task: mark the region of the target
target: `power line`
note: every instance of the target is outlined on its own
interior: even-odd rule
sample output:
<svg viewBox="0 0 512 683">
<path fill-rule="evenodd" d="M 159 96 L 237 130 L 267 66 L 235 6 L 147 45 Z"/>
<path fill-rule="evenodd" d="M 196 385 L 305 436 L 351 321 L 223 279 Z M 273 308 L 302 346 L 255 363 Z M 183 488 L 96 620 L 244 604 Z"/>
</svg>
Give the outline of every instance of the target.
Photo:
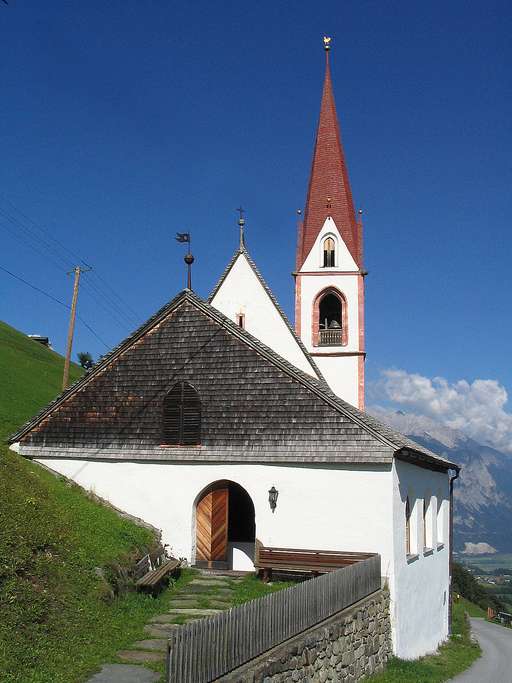
<svg viewBox="0 0 512 683">
<path fill-rule="evenodd" d="M 47 258 L 41 251 L 41 247 L 51 254 L 54 263 L 60 270 L 62 266 L 55 263 L 56 258 L 62 263 L 64 268 L 68 269 L 72 263 L 79 262 L 87 267 L 91 266 L 82 257 L 69 248 L 26 214 L 14 204 L 11 200 L 4 196 L 3 198 L 12 208 L 8 210 L 4 207 L 0 207 L 0 216 L 2 216 L 21 231 L 27 240 L 27 245 L 44 257 Z M 107 305 L 111 307 L 114 312 L 123 316 L 127 321 L 129 326 L 138 325 L 140 321 L 140 316 L 113 288 L 99 273 L 93 271 L 100 284 L 89 283 L 96 289 Z M 14 236 L 18 239 L 20 238 L 4 223 L 4 227 Z M 18 217 L 8 212 L 14 210 L 25 222 L 20 221 Z M 107 292 L 106 287 L 114 295 L 118 302 Z M 30 239 L 36 243 L 36 248 Z M 26 224 L 27 220 L 32 226 Z M 67 254 L 64 259 L 63 253 Z"/>
<path fill-rule="evenodd" d="M 28 281 L 12 272 L 0 265 L 0 270 L 1 270 L 17 280 L 18 280 L 34 290 L 42 294 L 56 303 L 62 306 L 68 310 L 71 308 L 69 305 Z M 109 350 L 110 347 L 97 333 L 79 314 L 77 317 L 84 326 Z"/>
</svg>

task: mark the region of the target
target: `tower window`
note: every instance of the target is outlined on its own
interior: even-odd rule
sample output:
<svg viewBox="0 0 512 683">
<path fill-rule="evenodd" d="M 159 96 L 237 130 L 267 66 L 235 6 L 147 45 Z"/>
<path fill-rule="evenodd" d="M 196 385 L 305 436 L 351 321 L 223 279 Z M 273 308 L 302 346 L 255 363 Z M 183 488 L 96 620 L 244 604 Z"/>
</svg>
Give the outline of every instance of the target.
<svg viewBox="0 0 512 683">
<path fill-rule="evenodd" d="M 312 342 L 313 346 L 345 346 L 348 342 L 348 310 L 347 301 L 343 293 L 334 287 L 329 287 L 319 292 L 313 303 L 312 320 Z"/>
<path fill-rule="evenodd" d="M 198 445 L 201 441 L 201 402 L 197 392 L 188 382 L 179 382 L 173 386 L 164 398 L 163 407 L 163 442 L 167 445 Z"/>
<path fill-rule="evenodd" d="M 319 345 L 342 345 L 342 303 L 339 297 L 333 293 L 328 293 L 320 300 L 319 309 Z"/>
<path fill-rule="evenodd" d="M 241 328 L 245 328 L 245 314 L 241 313 L 239 313 L 236 315 L 236 319 L 237 325 L 241 327 Z"/>
<path fill-rule="evenodd" d="M 335 242 L 332 237 L 328 237 L 324 240 L 323 247 L 323 267 L 335 267 Z"/>
</svg>

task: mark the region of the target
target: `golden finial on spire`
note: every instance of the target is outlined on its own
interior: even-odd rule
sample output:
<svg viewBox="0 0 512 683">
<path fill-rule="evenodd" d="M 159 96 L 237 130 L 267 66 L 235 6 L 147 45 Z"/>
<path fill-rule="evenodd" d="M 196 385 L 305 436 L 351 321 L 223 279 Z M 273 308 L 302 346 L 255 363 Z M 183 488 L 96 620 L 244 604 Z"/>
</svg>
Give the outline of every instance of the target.
<svg viewBox="0 0 512 683">
<path fill-rule="evenodd" d="M 327 51 L 329 51 L 331 47 L 330 43 L 331 43 L 332 38 L 327 36 L 325 36 L 323 37 L 324 49 Z"/>
</svg>

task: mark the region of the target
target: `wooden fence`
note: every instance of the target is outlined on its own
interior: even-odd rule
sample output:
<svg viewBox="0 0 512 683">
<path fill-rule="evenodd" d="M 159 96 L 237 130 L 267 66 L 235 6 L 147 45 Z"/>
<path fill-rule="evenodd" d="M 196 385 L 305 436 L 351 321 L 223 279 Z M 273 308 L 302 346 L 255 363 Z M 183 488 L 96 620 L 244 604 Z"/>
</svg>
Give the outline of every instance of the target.
<svg viewBox="0 0 512 683">
<path fill-rule="evenodd" d="M 173 633 L 169 641 L 167 669 L 169 683 L 208 683 L 351 605 L 381 588 L 381 564 L 379 554 L 346 567 L 257 599 L 213 616 L 182 626 Z"/>
</svg>

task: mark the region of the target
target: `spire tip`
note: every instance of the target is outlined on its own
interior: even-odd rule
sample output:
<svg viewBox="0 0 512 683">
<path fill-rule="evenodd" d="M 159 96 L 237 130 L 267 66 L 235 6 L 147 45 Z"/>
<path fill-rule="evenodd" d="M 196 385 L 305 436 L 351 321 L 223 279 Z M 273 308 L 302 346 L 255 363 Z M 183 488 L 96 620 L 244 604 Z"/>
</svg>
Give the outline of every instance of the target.
<svg viewBox="0 0 512 683">
<path fill-rule="evenodd" d="M 331 45 L 332 37 L 326 36 L 323 37 L 324 50 L 327 52 L 331 49 Z"/>
</svg>

